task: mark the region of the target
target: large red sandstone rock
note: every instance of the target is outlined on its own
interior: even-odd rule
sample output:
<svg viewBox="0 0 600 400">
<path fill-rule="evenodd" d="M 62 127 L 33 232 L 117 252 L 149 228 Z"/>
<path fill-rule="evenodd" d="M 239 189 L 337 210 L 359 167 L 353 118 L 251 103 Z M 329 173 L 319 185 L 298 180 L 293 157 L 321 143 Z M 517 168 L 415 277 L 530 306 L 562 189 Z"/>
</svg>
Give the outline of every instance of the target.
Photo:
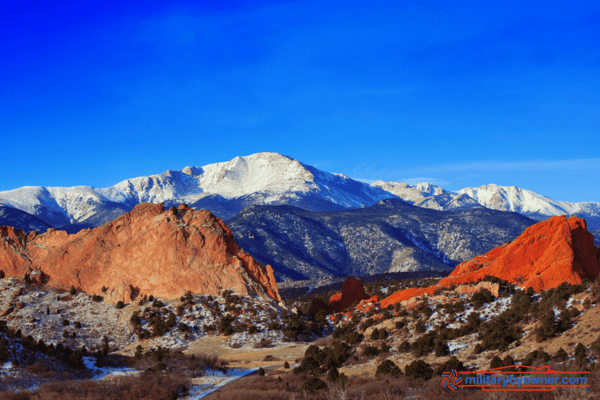
<svg viewBox="0 0 600 400">
<path fill-rule="evenodd" d="M 600 248 L 594 247 L 594 237 L 588 232 L 585 220 L 575 217 L 557 216 L 538 223 L 528 228 L 513 241 L 496 248 L 485 254 L 459 264 L 449 276 L 441 280 L 437 285 L 426 288 L 410 289 L 397 292 L 380 302 L 382 307 L 425 294 L 433 294 L 437 288 L 471 283 L 480 280 L 487 275 L 494 276 L 526 288 L 531 287 L 536 291 L 554 288 L 564 282 L 579 284 L 586 278 L 596 278 L 600 273 Z"/>
<path fill-rule="evenodd" d="M 50 230 L 40 236 L 33 232 L 27 235 L 10 227 L 0 226 L 0 267 L 7 276 L 21 277 L 35 269 L 39 269 L 47 277 L 49 286 L 68 289 L 72 286 L 88 293 L 101 294 L 104 287 L 105 297 L 109 302 L 130 301 L 132 297 L 146 294 L 166 298 L 178 297 L 188 291 L 193 293 L 218 294 L 220 289 L 231 289 L 236 293 L 268 296 L 281 302 L 272 268 L 268 265 L 263 267 L 237 245 L 229 228 L 219 219 L 206 210 L 197 211 L 181 205 L 175 214 L 170 210 L 165 211 L 163 205 L 146 203 L 136 206 L 134 210 L 112 221 L 92 230 L 87 229 L 71 235 L 63 231 Z"/>
<path fill-rule="evenodd" d="M 350 276 L 343 284 L 341 293 L 337 293 L 330 298 L 329 307 L 335 312 L 341 312 L 355 302 L 359 302 L 368 298 L 362 283 L 359 279 Z"/>
</svg>

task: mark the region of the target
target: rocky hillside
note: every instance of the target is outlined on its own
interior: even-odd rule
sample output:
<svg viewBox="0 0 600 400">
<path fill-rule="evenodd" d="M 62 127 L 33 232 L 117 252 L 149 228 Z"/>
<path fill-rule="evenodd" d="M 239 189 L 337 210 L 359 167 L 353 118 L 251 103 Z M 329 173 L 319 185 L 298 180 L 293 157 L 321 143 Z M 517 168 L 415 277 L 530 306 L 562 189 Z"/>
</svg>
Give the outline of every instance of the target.
<svg viewBox="0 0 600 400">
<path fill-rule="evenodd" d="M 207 211 L 195 211 L 183 205 L 165 211 L 162 204 L 153 205 L 146 203 L 100 227 L 70 235 L 63 231 L 50 230 L 40 236 L 34 232 L 26 234 L 11 227 L 0 227 L 0 266 L 4 275 L 20 277 L 27 276 L 53 287 L 68 289 L 73 287 L 91 294 L 103 294 L 108 301 L 114 303 L 121 301 L 128 302 L 139 295 L 153 295 L 165 298 L 177 297 L 188 291 L 193 293 L 216 294 L 222 289 L 233 289 L 236 293 L 268 296 L 280 301 L 271 266 L 263 267 L 237 245 L 229 228 L 220 220 Z"/>
<path fill-rule="evenodd" d="M 588 232 L 585 220 L 575 217 L 551 217 L 546 221 L 540 222 L 528 228 L 513 241 L 496 248 L 485 254 L 459 264 L 449 276 L 441 280 L 437 285 L 426 288 L 410 289 L 397 292 L 382 301 L 382 307 L 425 294 L 433 294 L 438 290 L 457 285 L 467 284 L 479 281 L 488 275 L 516 284 L 525 288 L 532 287 L 534 291 L 546 290 L 558 287 L 561 283 L 580 284 L 586 278 L 595 279 L 600 273 L 600 247 L 594 247 L 593 236 Z"/>
<path fill-rule="evenodd" d="M 596 245 L 600 245 L 600 230 L 596 229 L 598 230 L 590 230 L 590 232 L 594 237 L 594 242 Z"/>
<path fill-rule="evenodd" d="M 451 271 L 458 263 L 484 253 L 516 237 L 535 221 L 514 213 L 509 213 L 480 208 L 461 211 L 440 211 L 413 206 L 401 200 L 388 199 L 368 208 L 337 212 L 315 213 L 288 206 L 251 206 L 228 222 L 239 244 L 259 261 L 272 265 L 278 278 L 304 279 L 338 276 L 361 276 L 389 272 L 428 270 Z"/>
<path fill-rule="evenodd" d="M 52 227 L 38 218 L 21 210 L 9 207 L 0 206 L 0 221 L 2 225 L 12 226 L 16 229 L 21 229 L 28 232 L 32 231 L 43 232 Z"/>
</svg>

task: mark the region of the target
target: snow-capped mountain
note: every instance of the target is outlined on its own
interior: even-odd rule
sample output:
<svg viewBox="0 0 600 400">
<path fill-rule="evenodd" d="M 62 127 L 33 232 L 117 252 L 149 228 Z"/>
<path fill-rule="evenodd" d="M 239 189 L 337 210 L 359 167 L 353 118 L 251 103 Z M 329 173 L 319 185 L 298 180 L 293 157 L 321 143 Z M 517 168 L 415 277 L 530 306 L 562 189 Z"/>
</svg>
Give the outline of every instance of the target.
<svg viewBox="0 0 600 400">
<path fill-rule="evenodd" d="M 0 192 L 0 204 L 24 211 L 55 227 L 70 227 L 75 230 L 83 227 L 100 225 L 131 209 L 141 202 L 164 203 L 168 206 L 185 203 L 195 208 L 206 208 L 223 219 L 230 219 L 248 205 L 259 204 L 272 205 L 283 204 L 294 205 L 310 211 L 329 211 L 370 206 L 381 200 L 395 196 L 387 191 L 351 179 L 343 175 L 324 172 L 278 153 L 259 153 L 244 157 L 236 157 L 231 161 L 167 171 L 161 174 L 128 179 L 108 188 L 96 188 L 88 186 L 66 187 L 23 187 L 18 189 Z"/>
<path fill-rule="evenodd" d="M 502 186 L 491 184 L 475 188 L 466 188 L 453 192 L 447 191 L 440 187 L 426 183 L 420 183 L 413 186 L 400 182 L 388 182 L 378 181 L 370 185 L 386 190 L 412 204 L 422 207 L 441 210 L 467 209 L 481 206 L 492 209 L 503 211 L 512 211 L 536 220 L 544 220 L 551 216 L 564 215 L 575 215 L 587 219 L 589 229 L 600 229 L 600 202 L 583 202 L 573 203 L 553 200 L 540 194 L 513 186 Z"/>
<path fill-rule="evenodd" d="M 529 190 L 522 189 L 514 186 L 501 186 L 493 184 L 489 184 L 475 188 L 467 188 L 459 190 L 457 194 L 466 194 L 476 200 L 480 204 L 488 208 L 505 211 L 512 211 L 538 220 L 542 220 L 554 215 L 570 215 L 589 214 L 595 217 L 600 216 L 600 203 L 586 202 L 573 203 L 553 200 L 547 197 Z"/>
<path fill-rule="evenodd" d="M 393 182 L 376 181 L 370 186 L 378 187 L 391 193 L 414 205 L 425 208 L 440 210 L 463 210 L 481 206 L 476 200 L 466 195 L 457 195 L 456 193 L 447 191 L 440 187 L 429 183 L 423 182 L 413 186 L 403 182 Z"/>
</svg>

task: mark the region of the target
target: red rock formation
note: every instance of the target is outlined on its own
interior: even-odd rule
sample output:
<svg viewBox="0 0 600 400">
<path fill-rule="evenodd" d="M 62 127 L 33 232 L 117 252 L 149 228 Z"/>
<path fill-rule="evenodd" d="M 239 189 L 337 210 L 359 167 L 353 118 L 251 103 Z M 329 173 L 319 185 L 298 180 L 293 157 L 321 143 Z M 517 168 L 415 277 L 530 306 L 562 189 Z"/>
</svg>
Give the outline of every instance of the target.
<svg viewBox="0 0 600 400">
<path fill-rule="evenodd" d="M 353 277 L 349 277 L 343 284 L 341 293 L 337 293 L 330 298 L 329 305 L 334 312 L 341 312 L 355 302 L 359 302 L 368 298 L 361 281 Z"/>
<path fill-rule="evenodd" d="M 475 282 L 488 275 L 494 276 L 526 288 L 531 287 L 536 291 L 551 289 L 566 281 L 571 284 L 580 284 L 584 278 L 596 278 L 600 273 L 600 248 L 594 247 L 594 237 L 588 232 L 585 220 L 575 217 L 557 216 L 529 227 L 515 240 L 458 265 L 450 275 L 440 281 L 438 285 L 426 288 L 412 289 L 396 292 L 381 302 L 382 307 L 425 294 L 433 294 L 436 289 Z"/>
<path fill-rule="evenodd" d="M 68 289 L 72 286 L 91 294 L 102 294 L 102 289 L 106 288 L 104 296 L 111 302 L 130 301 L 133 296 L 146 294 L 166 298 L 178 297 L 189 290 L 193 293 L 218 294 L 220 289 L 232 289 L 235 293 L 266 295 L 280 302 L 280 299 L 272 269 L 269 265 L 263 267 L 237 245 L 229 228 L 219 219 L 206 210 L 196 211 L 183 205 L 174 213 L 170 210 L 165 211 L 163 204 L 139 204 L 132 212 L 92 230 L 86 229 L 70 236 L 64 231 L 51 230 L 41 235 L 34 233 L 27 235 L 10 227 L 0 227 L 0 267 L 7 276 L 21 277 L 35 269 L 39 269 L 47 277 L 49 286 Z"/>
</svg>

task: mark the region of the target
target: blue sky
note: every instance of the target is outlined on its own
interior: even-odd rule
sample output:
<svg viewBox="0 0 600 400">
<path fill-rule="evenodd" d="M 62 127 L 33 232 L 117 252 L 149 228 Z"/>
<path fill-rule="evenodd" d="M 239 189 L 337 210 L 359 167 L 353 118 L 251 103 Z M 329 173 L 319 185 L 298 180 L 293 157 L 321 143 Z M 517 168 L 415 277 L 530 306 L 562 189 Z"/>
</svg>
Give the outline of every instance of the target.
<svg viewBox="0 0 600 400">
<path fill-rule="evenodd" d="M 491 183 L 523 187 L 562 201 L 600 201 L 600 26 L 600 6 L 589 2 L 516 2 L 359 1 L 124 1 L 117 3 L 90 1 L 22 1 L 4 5 L 0 18 L 0 191 L 28 185 L 57 186 L 88 185 L 105 188 L 127 178 L 220 161 L 264 151 L 276 151 L 330 172 L 339 172 L 362 180 L 430 181 L 451 190 Z"/>
</svg>

